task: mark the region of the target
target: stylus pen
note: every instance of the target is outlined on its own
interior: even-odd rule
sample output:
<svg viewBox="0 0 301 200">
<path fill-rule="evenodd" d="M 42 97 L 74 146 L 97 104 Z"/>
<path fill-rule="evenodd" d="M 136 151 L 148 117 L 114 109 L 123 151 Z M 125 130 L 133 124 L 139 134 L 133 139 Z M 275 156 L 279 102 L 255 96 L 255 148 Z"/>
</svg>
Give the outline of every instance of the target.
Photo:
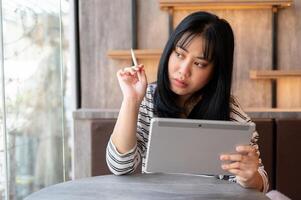
<svg viewBox="0 0 301 200">
<path fill-rule="evenodd" d="M 131 52 L 132 60 L 134 64 L 135 67 L 138 66 L 138 65 L 134 52 L 132 48 L 131 47 Z"/>
</svg>

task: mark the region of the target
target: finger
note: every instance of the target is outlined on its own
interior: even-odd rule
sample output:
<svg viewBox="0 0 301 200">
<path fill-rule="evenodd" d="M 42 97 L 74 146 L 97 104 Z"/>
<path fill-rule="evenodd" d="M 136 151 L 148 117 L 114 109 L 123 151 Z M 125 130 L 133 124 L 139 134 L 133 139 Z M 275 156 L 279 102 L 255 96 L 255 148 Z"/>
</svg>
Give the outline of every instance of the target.
<svg viewBox="0 0 301 200">
<path fill-rule="evenodd" d="M 220 160 L 225 161 L 237 161 L 242 162 L 244 158 L 245 157 L 241 154 L 224 154 L 220 156 Z"/>
<path fill-rule="evenodd" d="M 240 169 L 232 168 L 234 169 L 228 169 L 224 170 L 227 171 L 236 176 L 237 181 L 241 181 L 243 182 L 247 181 L 248 177 L 250 177 L 253 175 L 250 176 L 250 172 L 249 174 L 248 171 Z"/>
<path fill-rule="evenodd" d="M 139 70 L 137 73 L 138 80 L 141 81 L 142 81 L 143 77 L 142 72 L 142 70 Z"/>
<path fill-rule="evenodd" d="M 242 176 L 243 175 L 243 171 L 239 169 L 231 169 L 227 170 L 227 171 L 237 176 Z"/>
<path fill-rule="evenodd" d="M 136 72 L 135 67 L 127 67 L 123 69 L 124 72 L 129 74 L 134 75 Z"/>
<path fill-rule="evenodd" d="M 252 154 L 256 152 L 255 148 L 250 145 L 240 145 L 236 147 L 236 151 L 240 153 L 248 154 L 250 153 Z"/>
<path fill-rule="evenodd" d="M 144 69 L 144 65 L 143 64 L 139 64 L 139 65 L 134 67 L 136 71 L 142 71 L 140 70 Z"/>
<path fill-rule="evenodd" d="M 148 82 L 147 81 L 147 79 L 144 68 L 142 67 L 144 66 L 142 66 L 137 73 L 138 77 L 138 80 L 144 83 Z"/>
<path fill-rule="evenodd" d="M 144 68 L 144 65 L 142 64 L 140 64 L 136 67 L 140 70 Z"/>
<path fill-rule="evenodd" d="M 122 78 L 132 76 L 130 72 L 128 71 L 126 71 L 122 70 L 119 74 L 120 78 Z"/>
<path fill-rule="evenodd" d="M 123 81 L 128 82 L 133 82 L 133 83 L 137 81 L 137 76 L 134 76 L 129 73 L 131 72 L 126 72 L 122 70 L 119 70 L 117 73 L 117 77 L 119 82 L 122 82 L 120 81 L 125 82 Z"/>
<path fill-rule="evenodd" d="M 139 71 L 140 70 L 139 66 L 131 66 L 131 70 L 132 69 L 135 71 Z"/>
<path fill-rule="evenodd" d="M 127 75 L 127 72 L 122 69 L 121 69 L 117 71 L 117 77 L 120 78 L 121 78 L 125 75 Z"/>
<path fill-rule="evenodd" d="M 129 71 L 131 75 L 136 75 L 138 70 L 134 68 L 130 68 Z"/>
<path fill-rule="evenodd" d="M 126 81 L 127 82 L 132 80 L 134 78 L 126 72 L 124 74 L 119 77 L 118 76 L 119 81 Z"/>
<path fill-rule="evenodd" d="M 221 168 L 225 170 L 236 169 L 245 170 L 247 167 L 245 163 L 239 162 L 232 162 L 234 163 L 226 164 L 222 164 Z"/>
</svg>

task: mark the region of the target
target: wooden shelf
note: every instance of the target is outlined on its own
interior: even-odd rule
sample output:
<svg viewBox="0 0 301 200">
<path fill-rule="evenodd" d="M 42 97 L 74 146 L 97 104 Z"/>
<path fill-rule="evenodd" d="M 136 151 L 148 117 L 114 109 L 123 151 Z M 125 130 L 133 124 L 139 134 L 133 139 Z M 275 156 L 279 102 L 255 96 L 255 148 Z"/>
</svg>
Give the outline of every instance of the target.
<svg viewBox="0 0 301 200">
<path fill-rule="evenodd" d="M 134 50 L 137 59 L 159 59 L 162 53 L 162 50 L 160 49 L 138 49 Z M 109 58 L 116 59 L 127 59 L 125 60 L 131 59 L 131 54 L 130 50 L 110 50 L 112 51 L 108 51 L 107 55 Z"/>
<path fill-rule="evenodd" d="M 160 8 L 163 9 L 185 10 L 199 10 L 220 9 L 267 9 L 271 8 L 275 6 L 279 8 L 283 8 L 291 6 L 293 2 L 293 0 L 159 0 Z"/>
<path fill-rule="evenodd" d="M 243 110 L 248 114 L 248 116 L 252 118 L 252 119 L 259 118 L 265 118 L 270 119 L 268 118 L 281 119 L 289 119 L 287 118 L 294 119 L 300 119 L 301 117 L 301 108 L 299 107 L 295 107 L 297 108 L 247 108 Z"/>
<path fill-rule="evenodd" d="M 256 70 L 251 70 L 250 73 L 250 78 L 253 79 L 274 79 L 286 77 L 300 77 L 301 79 L 301 70 L 291 70 L 287 71 L 283 70 L 264 70 L 260 71 Z"/>
<path fill-rule="evenodd" d="M 246 112 L 266 112 L 277 113 L 277 112 L 284 113 L 282 112 L 293 113 L 297 112 L 301 113 L 301 108 L 247 108 L 243 110 Z"/>
</svg>

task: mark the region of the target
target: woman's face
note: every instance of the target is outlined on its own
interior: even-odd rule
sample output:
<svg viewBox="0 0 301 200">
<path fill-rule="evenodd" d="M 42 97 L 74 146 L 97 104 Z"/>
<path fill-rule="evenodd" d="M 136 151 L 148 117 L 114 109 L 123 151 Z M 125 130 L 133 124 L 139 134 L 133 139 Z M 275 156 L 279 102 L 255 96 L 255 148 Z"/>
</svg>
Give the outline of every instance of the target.
<svg viewBox="0 0 301 200">
<path fill-rule="evenodd" d="M 175 50 L 171 54 L 169 58 L 168 67 L 168 72 L 170 84 L 170 89 L 180 97 L 180 103 L 183 103 L 196 92 L 202 88 L 208 83 L 213 72 L 213 64 L 204 59 L 203 44 L 203 40 L 201 36 L 195 36 L 191 41 L 185 48 L 177 46 Z"/>
</svg>

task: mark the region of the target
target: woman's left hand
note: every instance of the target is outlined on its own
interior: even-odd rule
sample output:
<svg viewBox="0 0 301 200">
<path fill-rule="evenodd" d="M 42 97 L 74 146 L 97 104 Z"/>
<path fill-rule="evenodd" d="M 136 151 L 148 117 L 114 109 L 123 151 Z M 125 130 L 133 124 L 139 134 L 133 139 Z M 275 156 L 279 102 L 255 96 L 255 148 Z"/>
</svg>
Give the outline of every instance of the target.
<svg viewBox="0 0 301 200">
<path fill-rule="evenodd" d="M 224 154 L 220 156 L 220 160 L 225 161 L 231 161 L 228 163 L 223 163 L 221 167 L 225 170 L 235 175 L 236 175 L 237 182 L 244 187 L 249 188 L 256 188 L 260 190 L 262 190 L 262 186 L 263 184 L 262 179 L 258 171 L 259 163 L 259 156 L 257 153 L 255 148 L 250 145 L 240 145 L 242 146 L 237 146 L 236 149 L 237 153 L 233 154 Z"/>
</svg>

